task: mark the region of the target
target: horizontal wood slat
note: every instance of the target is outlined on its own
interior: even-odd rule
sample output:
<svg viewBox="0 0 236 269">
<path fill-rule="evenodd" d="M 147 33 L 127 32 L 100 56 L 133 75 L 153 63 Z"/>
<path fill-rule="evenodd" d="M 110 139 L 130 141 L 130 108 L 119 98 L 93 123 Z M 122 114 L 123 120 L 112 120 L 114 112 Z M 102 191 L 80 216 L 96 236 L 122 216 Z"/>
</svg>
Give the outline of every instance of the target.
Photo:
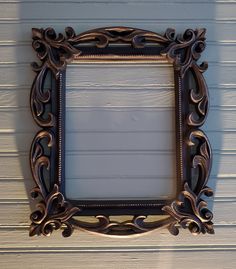
<svg viewBox="0 0 236 269">
<path fill-rule="evenodd" d="M 78 263 L 81 269 L 93 269 L 98 268 L 98 264 L 102 264 L 103 269 L 108 269 L 112 268 L 117 269 L 123 268 L 136 269 L 137 267 L 151 269 L 155 264 L 156 268 L 173 268 L 180 267 L 184 264 L 187 268 L 197 264 L 202 269 L 207 263 L 208 269 L 219 269 L 226 268 L 228 269 L 236 267 L 235 254 L 234 249 L 223 251 L 223 247 L 213 258 L 211 255 L 211 248 L 200 253 L 202 259 L 199 259 L 199 255 L 194 255 L 194 249 L 188 249 L 187 253 L 185 249 L 178 252 L 169 252 L 149 251 L 140 253 L 140 251 L 128 252 L 127 251 L 114 253 L 112 251 L 108 251 L 96 253 L 89 251 L 89 253 L 81 253 L 77 252 L 73 253 L 66 251 L 64 255 L 56 250 L 51 249 L 51 253 L 47 253 L 47 250 L 36 253 L 20 253 L 16 254 L 12 253 L 1 255 L 0 265 L 8 264 L 8 269 L 12 269 L 19 268 L 19 264 L 24 264 L 24 268 L 38 269 L 39 265 L 46 263 L 48 268 L 53 268 L 56 263 L 57 269 L 64 269 L 66 265 L 68 268 L 74 268 Z"/>
<path fill-rule="evenodd" d="M 68 137 L 66 146 L 69 151 L 74 151 L 78 150 L 83 151 L 132 151 L 149 151 L 169 151 L 173 150 L 172 144 L 168 143 L 174 134 L 170 132 L 166 132 L 165 135 L 167 139 L 163 137 L 163 132 L 134 132 L 129 132 L 80 132 L 76 133 L 72 132 L 65 133 Z M 33 132 L 25 133 L 27 132 L 19 133 L 8 133 L 0 132 L 0 153 L 25 153 L 29 152 L 30 145 L 35 133 Z M 221 131 L 213 132 L 206 132 L 211 144 L 214 152 L 227 151 L 234 153 L 236 150 L 236 132 L 227 132 Z M 76 139 L 78 143 L 73 143 L 74 139 Z"/>
<path fill-rule="evenodd" d="M 140 108 L 125 108 L 117 110 L 118 109 L 85 109 L 87 108 L 70 112 L 70 119 L 73 127 L 70 131 L 92 132 L 90 131 L 98 132 L 98 131 L 102 132 L 127 131 L 125 132 L 134 131 L 143 131 L 148 132 L 161 130 L 155 124 L 165 118 L 165 111 L 156 109 Z M 29 109 L 13 110 L 1 110 L 0 119 L 1 132 L 11 131 L 24 132 L 33 132 L 37 130 L 37 128 L 30 113 Z M 204 130 L 209 131 L 221 131 L 223 128 L 226 131 L 234 131 L 236 128 L 236 111 L 231 109 L 225 110 L 211 109 Z M 163 122 L 162 131 L 172 131 L 174 128 L 170 128 L 170 124 Z M 114 119 L 106 122 L 105 119 Z M 99 123 L 98 120 L 105 120 Z M 217 121 L 213 120 L 217 117 Z M 90 119 L 89 123 L 87 119 Z"/>
<path fill-rule="evenodd" d="M 98 251 L 102 249 L 112 250 L 113 249 L 118 251 L 123 249 L 128 251 L 137 249 L 145 251 L 149 248 L 155 250 L 162 250 L 165 248 L 169 249 L 188 248 L 195 247 L 204 248 L 207 239 L 209 249 L 210 248 L 224 246 L 226 241 L 228 245 L 235 246 L 236 244 L 235 238 L 236 234 L 236 230 L 235 226 L 217 226 L 215 229 L 215 235 L 200 235 L 196 237 L 190 235 L 188 230 L 181 230 L 178 237 L 172 237 L 166 230 L 154 231 L 143 236 L 127 238 L 114 238 L 102 236 L 97 236 L 95 241 L 93 234 L 82 232 L 84 231 L 75 231 L 75 234 L 69 239 L 64 239 L 60 233 L 60 231 L 53 233 L 51 237 L 37 237 L 29 238 L 28 233 L 28 227 L 22 228 L 6 228 L 0 227 L 1 248 L 5 248 L 5 250 L 10 252 L 12 248 L 16 250 L 31 248 L 31 250 L 36 250 L 39 248 L 43 249 L 45 248 L 50 249 L 59 248 L 62 250 L 68 251 L 72 248 L 78 251 L 85 248 L 90 249 L 94 249 Z"/>
<path fill-rule="evenodd" d="M 217 22 L 209 20 L 205 22 L 201 20 L 194 20 L 192 19 L 188 21 L 182 20 L 183 21 L 173 20 L 170 16 L 168 21 L 159 20 L 157 15 L 154 20 L 147 20 L 139 21 L 139 19 L 133 20 L 129 19 L 123 20 L 122 19 L 98 20 L 91 19 L 87 21 L 83 21 L 77 16 L 75 20 L 69 19 L 70 20 L 59 21 L 54 19 L 52 23 L 51 19 L 45 20 L 29 22 L 19 21 L 0 21 L 1 26 L 0 29 L 0 44 L 13 44 L 16 42 L 25 42 L 30 43 L 31 31 L 31 27 L 46 28 L 53 24 L 53 26 L 57 32 L 63 32 L 66 26 L 73 26 L 77 33 L 100 27 L 115 26 L 119 25 L 139 28 L 162 33 L 169 27 L 171 28 L 175 28 L 177 33 L 181 33 L 188 28 L 204 27 L 207 28 L 207 43 L 212 42 L 221 42 L 229 44 L 236 41 L 236 37 L 234 33 L 236 22 Z M 218 55 L 222 53 L 222 49 Z M 35 54 L 33 59 L 36 59 Z M 31 50 L 30 54 L 32 54 Z"/>
<path fill-rule="evenodd" d="M 35 186 L 35 184 L 31 176 L 30 178 L 18 179 L 6 179 L 0 178 L 0 201 L 5 202 L 3 201 L 13 200 L 15 199 L 24 201 L 28 199 L 28 195 L 29 191 Z M 214 191 L 214 196 L 217 200 L 217 198 L 236 198 L 236 177 L 230 178 L 218 178 L 211 176 L 207 186 L 213 187 Z M 112 178 L 118 181 L 127 179 L 127 177 L 123 179 L 119 178 Z M 145 180 L 149 177 L 140 177 L 138 179 Z M 128 177 L 135 182 L 138 178 L 132 178 Z M 86 180 L 85 178 L 80 180 Z M 93 179 L 96 180 L 96 178 Z"/>
<path fill-rule="evenodd" d="M 125 131 L 127 132 L 132 131 L 143 131 L 147 132 L 160 130 L 160 128 L 155 124 L 163 119 L 169 120 L 165 118 L 166 114 L 164 110 L 149 108 L 132 108 L 110 109 L 98 109 L 80 108 L 82 109 L 77 109 L 70 112 L 70 119 L 73 127 L 70 131 L 92 132 L 90 131 L 99 132 L 112 132 L 116 131 L 120 132 Z M 34 132 L 37 128 L 28 109 L 17 110 L 13 109 L 11 110 L 1 110 L 0 117 L 0 124 L 2 132 L 8 130 L 20 132 Z M 234 131 L 236 128 L 236 110 L 211 109 L 204 127 L 204 130 L 209 131 L 220 131 L 224 129 L 227 131 Z M 162 131 L 172 131 L 174 128 L 170 128 L 170 124 L 163 122 Z M 109 121 L 105 121 L 106 119 L 110 119 Z M 213 120 L 217 118 L 217 121 Z"/>
<path fill-rule="evenodd" d="M 28 63 L 32 62 L 35 58 L 35 54 L 32 47 L 30 43 L 29 44 L 21 45 L 1 45 L 1 41 L 0 43 L 0 53 L 1 57 L 0 60 L 0 64 L 5 63 Z M 202 58 L 206 59 L 209 63 L 209 67 L 210 66 L 215 62 L 236 62 L 236 48 L 234 44 L 230 44 L 224 45 L 217 43 L 211 44 L 213 43 L 208 42 L 208 32 L 207 34 L 207 48 L 204 52 L 202 56 Z M 61 31 L 64 31 L 64 28 L 62 28 Z"/>
<path fill-rule="evenodd" d="M 9 202 L 1 203 L 0 210 L 0 226 L 24 226 L 30 224 L 29 216 L 31 211 L 28 201 L 23 202 L 17 201 L 13 202 Z M 213 207 L 214 215 L 214 223 L 218 225 L 236 225 L 236 213 L 235 209 L 236 203 L 236 199 L 223 200 L 214 201 Z M 212 208 L 212 204 L 208 207 Z M 32 209 L 35 208 L 32 204 Z"/>
<path fill-rule="evenodd" d="M 81 269 L 93 269 L 97 268 L 98 264 L 102 264 L 104 269 L 109 269 L 111 268 L 118 269 L 122 268 L 121 263 L 124 268 L 134 269 L 139 268 L 152 268 L 154 264 L 158 268 L 164 266 L 167 268 L 178 267 L 182 266 L 184 260 L 184 265 L 186 268 L 190 267 L 194 264 L 196 264 L 200 267 L 208 266 L 207 269 L 222 269 L 222 265 L 226 268 L 233 268 L 236 266 L 236 262 L 234 258 L 235 254 L 235 250 L 224 250 L 222 245 L 222 249 L 218 251 L 214 258 L 211 258 L 211 249 L 197 253 L 201 254 L 201 259 L 199 259 L 199 255 L 194 255 L 194 249 L 190 249 L 186 253 L 186 248 L 178 252 L 172 252 L 146 251 L 142 253 L 138 251 L 134 252 L 126 253 L 122 251 L 115 253 L 109 253 L 109 251 L 94 253 L 73 253 L 69 252 L 63 253 L 57 253 L 57 249 L 51 253 L 47 253 L 47 251 L 35 253 L 17 253 L 19 254 L 10 253 L 6 255 L 1 255 L 0 265 L 8 264 L 8 268 L 11 269 L 19 268 L 19 264 L 24 264 L 24 268 L 37 269 L 40 264 L 44 264 L 46 260 L 47 267 L 52 269 L 55 263 L 58 269 L 64 269 L 66 265 L 69 268 L 74 268 L 73 266 L 78 263 Z"/>
<path fill-rule="evenodd" d="M 78 160 L 78 167 L 80 167 L 80 177 L 85 178 L 119 178 L 132 177 L 136 178 L 145 177 L 149 177 L 168 176 L 168 172 L 166 168 L 162 168 L 159 162 L 152 166 L 147 162 L 149 161 L 154 162 L 154 160 L 158 160 L 159 156 L 152 153 L 132 152 L 128 154 L 120 152 L 118 155 L 110 152 L 98 153 L 91 152 L 89 153 L 79 155 Z M 14 179 L 31 178 L 31 174 L 29 170 L 29 159 L 28 154 L 24 155 L 13 155 L 5 154 L 0 157 L 1 166 L 0 167 L 0 179 Z M 212 177 L 236 177 L 236 154 L 214 154 L 214 161 L 211 173 Z M 124 162 L 128 161 L 137 169 L 133 169 Z M 81 166 L 86 163 L 90 168 Z M 135 167 L 138 163 L 142 167 Z M 121 162 L 119 166 L 117 165 L 117 161 Z M 108 168 L 108 162 L 112 166 Z M 165 155 L 162 159 L 164 159 Z"/>
<path fill-rule="evenodd" d="M 235 19 L 235 6 L 224 4 L 217 5 L 216 2 L 214 6 L 209 3 L 201 3 L 201 6 L 197 3 L 185 3 L 184 9 L 184 13 L 182 3 L 175 3 L 175 5 L 167 3 L 139 3 L 139 4 L 130 2 L 123 7 L 124 3 L 112 3 L 108 5 L 105 3 L 90 3 L 84 2 L 62 3 L 58 3 L 56 6 L 54 3 L 46 2 L 43 5 L 37 2 L 33 3 L 24 2 L 22 3 L 2 3 L 0 14 L 1 20 L 31 20 L 40 19 L 42 20 L 51 18 L 51 20 L 56 19 L 66 20 L 79 18 L 88 20 L 111 19 L 117 19 L 124 20 L 128 18 L 130 19 L 143 20 L 149 20 L 158 18 L 160 20 L 168 20 L 166 9 L 171 16 L 171 19 L 193 20 L 230 20 Z M 65 10 L 70 10 L 70 12 L 65 12 Z"/>
<path fill-rule="evenodd" d="M 6 65 L 0 65 L 0 87 L 2 88 L 5 86 L 24 87 L 29 89 L 31 87 L 31 83 L 34 77 L 34 74 L 29 65 L 21 64 L 23 65 L 13 65 L 10 64 Z M 234 76 L 235 70 L 235 64 L 218 64 L 210 67 L 205 73 L 205 77 L 209 87 L 217 87 L 225 85 L 236 85 L 236 77 Z M 89 74 L 85 67 L 80 71 L 84 73 L 84 77 L 81 73 L 80 87 L 98 87 L 101 82 L 102 78 L 101 76 L 96 76 L 96 72 L 97 67 L 92 67 L 88 64 Z M 116 68 L 106 68 L 109 75 L 107 78 L 107 86 L 115 86 L 119 85 L 120 87 L 125 86 L 133 86 L 134 80 L 132 76 L 128 74 L 122 80 L 116 76 L 117 72 Z M 159 81 L 159 85 L 163 85 L 164 82 L 166 86 L 167 85 L 174 85 L 165 83 L 171 83 L 172 80 L 165 74 L 163 77 L 163 81 L 161 80 Z M 70 72 L 72 77 L 67 76 L 68 81 L 69 80 L 76 77 L 78 71 L 76 66 L 74 66 L 74 72 Z M 151 73 L 149 77 L 145 77 L 147 82 L 146 86 L 151 86 L 150 83 L 150 76 L 160 71 L 157 67 L 154 72 Z M 144 76 L 139 76 L 136 83 L 144 79 Z M 129 70 L 129 67 L 124 67 L 123 65 L 122 69 L 125 74 L 125 70 Z M 115 79 L 119 80 L 114 84 Z M 224 73 L 220 72 L 223 68 Z M 214 76 L 214 80 L 210 79 Z M 153 84 L 158 86 L 158 83 Z M 164 69 L 161 66 L 160 69 Z M 142 72 L 145 69 L 141 69 Z M 163 70 L 163 75 L 165 72 Z"/>
<path fill-rule="evenodd" d="M 71 132 L 67 133 L 68 139 L 66 146 L 69 151 L 73 151 L 77 150 L 84 151 L 134 151 L 149 151 L 168 151 L 172 150 L 172 145 L 166 142 L 166 139 L 163 139 L 163 132 L 142 132 L 138 133 L 132 132 L 114 132 L 110 133 L 102 132 L 86 132 L 76 133 Z M 27 153 L 32 140 L 35 134 L 32 132 L 26 133 L 0 133 L 0 153 Z M 235 132 L 213 132 L 206 132 L 211 144 L 214 151 L 219 153 L 221 151 L 226 152 L 226 151 L 234 153 L 236 150 L 236 136 Z M 168 137 L 168 140 L 175 135 L 171 132 L 166 132 L 164 135 Z M 123 144 L 124 139 L 127 143 Z M 76 143 L 71 142 L 76 140 Z"/>
<path fill-rule="evenodd" d="M 162 3 L 205 3 L 214 4 L 214 3 L 221 4 L 231 4 L 235 3 L 235 0 L 198 0 L 200 1 L 194 0 L 69 0 L 66 2 L 71 3 L 77 2 L 94 3 L 111 3 L 109 2 L 116 3 L 157 3 L 155 2 Z M 49 1 L 47 0 L 1 0 L 0 3 L 21 3 L 26 2 L 33 3 L 37 2 L 38 3 L 44 3 Z M 59 3 L 64 2 L 64 0 L 53 0 L 54 3 Z"/>
<path fill-rule="evenodd" d="M 68 93 L 66 101 L 73 107 L 106 107 L 104 108 L 123 107 L 164 107 L 162 108 L 170 107 L 174 107 L 174 101 L 173 103 L 174 93 L 172 87 L 156 86 L 137 86 L 131 87 L 119 88 L 109 87 L 106 89 L 86 88 L 79 90 L 75 87 L 67 90 Z M 29 102 L 30 88 L 4 87 L 4 86 L 0 88 L 0 108 L 8 109 L 11 108 L 15 109 L 18 108 L 25 108 L 29 107 Z M 235 99 L 236 97 L 236 89 L 224 87 L 226 88 L 209 88 L 210 96 L 210 109 L 215 108 L 236 107 Z"/>
</svg>

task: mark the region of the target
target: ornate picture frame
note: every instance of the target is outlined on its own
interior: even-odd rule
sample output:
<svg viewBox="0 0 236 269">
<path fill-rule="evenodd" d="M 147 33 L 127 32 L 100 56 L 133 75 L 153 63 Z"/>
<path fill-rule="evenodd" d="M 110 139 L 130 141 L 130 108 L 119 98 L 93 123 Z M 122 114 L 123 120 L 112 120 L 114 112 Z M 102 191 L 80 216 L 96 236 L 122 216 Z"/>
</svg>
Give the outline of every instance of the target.
<svg viewBox="0 0 236 269">
<path fill-rule="evenodd" d="M 203 196 L 213 196 L 213 191 L 206 185 L 210 173 L 212 158 L 211 148 L 207 137 L 200 128 L 204 124 L 208 111 L 208 92 L 203 73 L 208 67 L 206 61 L 199 65 L 196 63 L 205 47 L 205 29 L 187 29 L 182 36 L 176 35 L 174 29 L 167 29 L 164 35 L 148 31 L 125 27 L 109 27 L 96 29 L 77 35 L 71 27 L 67 27 L 64 35 L 55 33 L 54 29 L 32 29 L 33 37 L 33 47 L 42 64 L 32 63 L 32 67 L 36 74 L 31 90 L 30 103 L 33 117 L 40 129 L 33 140 L 30 153 L 30 164 L 34 181 L 36 185 L 31 194 L 34 199 L 40 199 L 31 217 L 30 236 L 43 234 L 48 235 L 61 227 L 63 236 L 67 237 L 71 235 L 74 229 L 79 229 L 102 234 L 122 236 L 143 233 L 165 227 L 174 235 L 179 234 L 179 227 L 188 228 L 192 234 L 209 233 L 214 233 L 212 220 L 213 214 L 207 207 L 207 203 L 203 200 Z M 67 64 L 76 59 L 92 59 L 105 59 L 112 61 L 117 59 L 148 60 L 164 59 L 173 65 L 175 89 L 176 141 L 176 170 L 177 184 L 176 197 L 170 201 L 99 201 L 80 204 L 76 201 L 67 201 L 64 194 L 65 166 L 64 162 L 65 148 L 65 80 Z M 158 215 L 166 217 L 155 221 L 149 221 L 146 217 L 151 215 Z M 81 216 L 89 216 L 93 216 L 96 221 L 89 222 L 81 220 Z M 112 215 L 121 215 L 127 219 L 121 221 L 113 220 Z M 195 87 L 189 84 L 190 75 L 193 79 Z M 51 87 L 46 86 L 47 79 L 51 81 Z"/>
</svg>

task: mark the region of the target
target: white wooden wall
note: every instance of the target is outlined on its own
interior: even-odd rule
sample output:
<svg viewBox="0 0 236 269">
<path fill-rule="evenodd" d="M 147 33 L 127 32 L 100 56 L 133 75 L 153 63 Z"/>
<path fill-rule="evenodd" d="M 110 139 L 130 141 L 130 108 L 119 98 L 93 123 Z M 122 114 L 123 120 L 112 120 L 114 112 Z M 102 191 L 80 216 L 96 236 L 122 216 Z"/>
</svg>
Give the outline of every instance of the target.
<svg viewBox="0 0 236 269">
<path fill-rule="evenodd" d="M 151 64 L 137 63 L 94 63 L 78 63 L 68 65 L 66 73 L 66 107 L 65 176 L 66 180 L 65 187 L 66 196 L 71 199 L 128 199 L 132 200 L 141 199 L 169 199 L 175 196 L 176 188 L 175 128 L 174 91 L 174 77 L 173 66 L 168 63 L 155 63 Z"/>
<path fill-rule="evenodd" d="M 0 268 L 117 268 L 121 269 L 138 268 L 199 268 L 231 269 L 236 267 L 236 128 L 236 1 L 186 0 L 96 0 L 72 1 L 53 0 L 0 0 L 0 191 Z M 178 237 L 174 237 L 164 231 L 130 239 L 121 239 L 98 237 L 78 231 L 70 238 L 64 239 L 57 231 L 49 238 L 28 238 L 28 231 L 30 207 L 27 193 L 33 185 L 28 164 L 28 152 L 33 134 L 37 128 L 32 120 L 29 108 L 29 97 L 30 85 L 34 76 L 30 69 L 29 63 L 37 58 L 31 48 L 31 27 L 42 27 L 53 26 L 60 32 L 68 25 L 72 26 L 79 32 L 98 27 L 116 25 L 131 26 L 161 32 L 168 27 L 176 28 L 178 33 L 189 27 L 207 27 L 207 49 L 202 58 L 209 61 L 209 70 L 205 73 L 211 96 L 211 109 L 205 128 L 212 143 L 214 155 L 214 163 L 210 183 L 215 190 L 215 194 L 213 207 L 216 235 L 209 235 L 193 237 L 186 231 L 182 231 Z"/>
</svg>

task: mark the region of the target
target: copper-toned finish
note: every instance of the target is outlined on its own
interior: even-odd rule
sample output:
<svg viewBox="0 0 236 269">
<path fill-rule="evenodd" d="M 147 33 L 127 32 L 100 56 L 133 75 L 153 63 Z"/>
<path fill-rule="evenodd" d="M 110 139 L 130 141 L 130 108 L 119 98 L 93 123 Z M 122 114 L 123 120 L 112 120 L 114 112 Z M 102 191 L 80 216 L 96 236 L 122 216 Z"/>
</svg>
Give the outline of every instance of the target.
<svg viewBox="0 0 236 269">
<path fill-rule="evenodd" d="M 166 227 L 174 235 L 178 235 L 178 227 L 188 228 L 192 234 L 207 233 L 214 233 L 212 219 L 213 215 L 207 208 L 207 203 L 202 199 L 202 195 L 211 196 L 214 192 L 206 186 L 211 168 L 212 155 L 211 150 L 207 137 L 199 127 L 205 122 L 208 110 L 208 93 L 206 84 L 202 74 L 207 68 L 207 63 L 197 64 L 197 61 L 205 47 L 205 29 L 186 30 L 183 36 L 175 36 L 174 29 L 169 29 L 162 35 L 156 33 L 138 29 L 123 27 L 112 27 L 97 29 L 76 35 L 72 28 L 68 27 L 65 31 L 65 36 L 61 34 L 57 36 L 53 28 L 41 29 L 33 29 L 33 47 L 42 63 L 39 65 L 33 62 L 32 66 L 36 74 L 31 91 L 31 109 L 34 119 L 41 129 L 36 135 L 32 143 L 30 156 L 31 168 L 36 187 L 32 191 L 32 198 L 42 197 L 35 210 L 31 215 L 30 235 L 50 235 L 54 229 L 63 228 L 63 236 L 70 236 L 75 228 L 110 235 L 128 235 L 147 232 L 156 229 Z M 78 60 L 82 59 L 131 60 L 166 60 L 173 64 L 175 80 L 176 139 L 177 148 L 176 152 L 178 191 L 175 199 L 163 201 L 100 201 L 92 202 L 66 201 L 64 197 L 64 109 L 65 73 L 67 64 L 74 59 Z M 113 221 L 111 215 L 133 215 L 133 218 L 122 222 Z M 149 215 L 163 215 L 167 218 L 152 222 L 145 220 Z M 98 221 L 91 223 L 79 220 L 82 215 L 94 216 Z M 47 76 L 51 76 L 52 84 L 56 86 L 46 90 L 45 83 Z M 197 86 L 191 89 L 189 85 L 189 77 L 191 73 Z M 113 44 L 123 43 L 125 47 L 114 46 L 108 47 Z M 194 169 L 197 173 L 194 179 L 192 173 Z"/>
</svg>

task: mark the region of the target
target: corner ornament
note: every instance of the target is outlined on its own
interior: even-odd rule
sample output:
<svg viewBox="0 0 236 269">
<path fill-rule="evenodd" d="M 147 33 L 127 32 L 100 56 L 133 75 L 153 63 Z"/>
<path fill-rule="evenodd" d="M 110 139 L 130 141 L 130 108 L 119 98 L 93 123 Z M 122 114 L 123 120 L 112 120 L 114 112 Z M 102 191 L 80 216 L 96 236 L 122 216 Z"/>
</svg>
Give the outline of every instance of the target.
<svg viewBox="0 0 236 269">
<path fill-rule="evenodd" d="M 202 74 L 207 68 L 207 63 L 197 64 L 198 59 L 205 48 L 205 29 L 187 29 L 183 35 L 175 35 L 174 29 L 167 29 L 163 35 L 145 30 L 126 27 L 106 27 L 93 30 L 77 35 L 71 27 L 66 27 L 65 36 L 61 34 L 57 35 L 53 28 L 41 29 L 32 29 L 33 37 L 32 45 L 37 55 L 42 64 L 32 63 L 32 67 L 36 75 L 31 88 L 30 104 L 33 117 L 40 129 L 33 140 L 30 153 L 30 162 L 32 174 L 36 185 L 31 194 L 34 199 L 40 199 L 36 209 L 31 215 L 30 236 L 42 234 L 48 236 L 55 230 L 62 229 L 62 235 L 66 237 L 71 235 L 74 229 L 78 229 L 96 233 L 121 236 L 142 233 L 166 227 L 174 235 L 179 234 L 179 227 L 186 228 L 193 234 L 208 233 L 213 235 L 214 231 L 212 221 L 213 215 L 207 207 L 207 203 L 203 200 L 203 196 L 212 196 L 213 192 L 207 185 L 212 163 L 212 153 L 208 138 L 200 128 L 205 122 L 208 112 L 208 92 L 206 83 Z M 121 222 L 112 220 L 112 214 L 100 214 L 101 208 L 117 208 L 116 203 L 93 205 L 83 206 L 66 200 L 63 193 L 62 184 L 62 170 L 63 166 L 62 159 L 63 149 L 62 122 L 64 79 L 67 63 L 86 54 L 83 50 L 83 44 L 89 45 L 91 49 L 96 48 L 100 49 L 102 55 L 110 44 L 123 44 L 138 51 L 153 45 L 162 48 L 158 56 L 163 57 L 173 65 L 175 79 L 176 111 L 176 138 L 177 180 L 180 191 L 172 201 L 135 202 L 131 204 L 126 201 L 122 202 L 119 209 L 126 215 L 126 209 L 130 212 L 138 207 L 145 208 L 142 214 L 134 213 L 131 219 Z M 91 222 L 81 221 L 80 217 L 90 206 L 98 213 L 93 215 L 95 221 Z M 161 211 L 160 215 L 166 215 L 165 219 L 149 222 L 148 217 L 154 209 Z M 190 74 L 194 78 L 196 87 L 192 88 L 187 84 Z M 46 88 L 45 81 L 49 78 L 54 82 L 55 88 Z M 191 170 L 198 172 L 194 179 Z M 142 54 L 143 60 L 151 55 Z M 95 56 L 92 53 L 86 56 Z"/>
</svg>

